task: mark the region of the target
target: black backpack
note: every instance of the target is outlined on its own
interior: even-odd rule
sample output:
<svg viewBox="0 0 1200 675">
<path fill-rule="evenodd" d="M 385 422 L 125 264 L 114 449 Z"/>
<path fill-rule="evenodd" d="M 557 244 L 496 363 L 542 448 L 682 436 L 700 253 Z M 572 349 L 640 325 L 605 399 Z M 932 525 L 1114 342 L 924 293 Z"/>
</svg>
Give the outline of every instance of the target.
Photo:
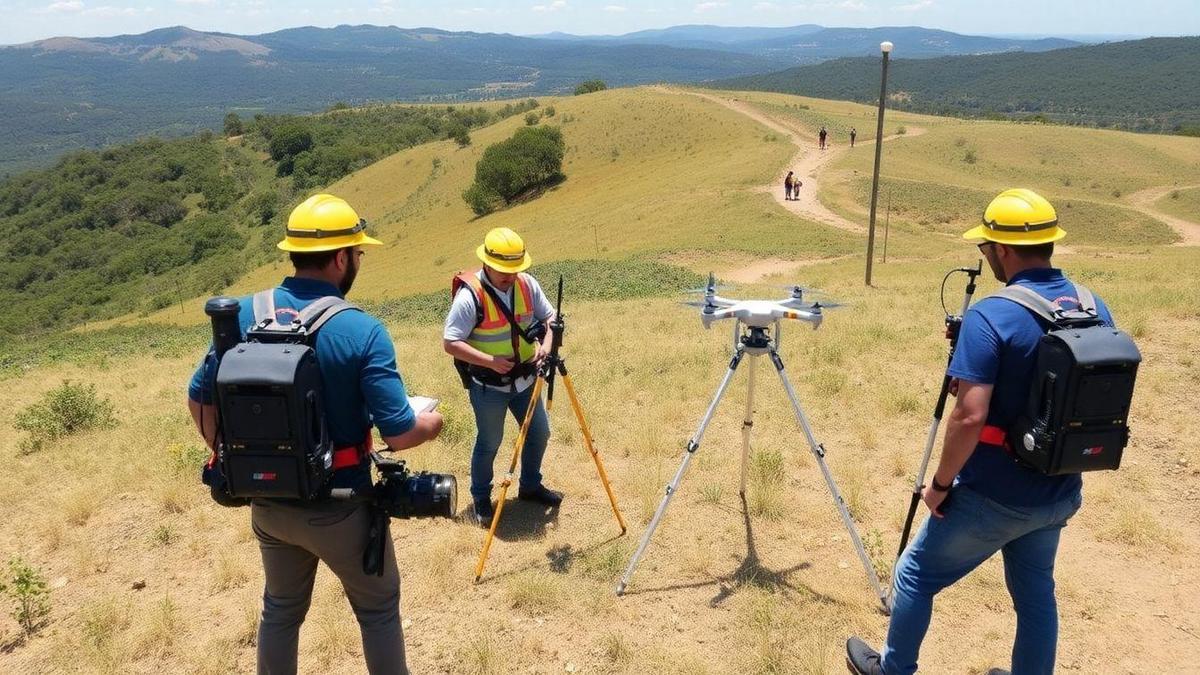
<svg viewBox="0 0 1200 675">
<path fill-rule="evenodd" d="M 216 377 L 215 395 L 219 422 L 216 455 L 204 478 L 213 490 L 214 499 L 238 503 L 256 497 L 311 500 L 323 498 L 333 469 L 333 445 L 329 437 L 324 416 L 322 381 L 315 350 L 316 332 L 339 312 L 358 308 L 335 295 L 321 298 L 306 306 L 288 325 L 276 322 L 273 289 L 254 295 L 255 324 L 247 333 L 244 341 L 228 350 L 221 358 Z"/>
<path fill-rule="evenodd" d="M 1141 354 L 1131 338 L 1119 329 L 1102 325 L 1092 293 L 1082 286 L 1076 286 L 1079 309 L 1065 310 L 1032 290 L 1018 285 L 1011 285 L 995 294 L 1029 309 L 1047 329 L 1037 349 L 1035 373 L 1025 408 L 1007 433 L 1008 445 L 1018 460 L 1047 476 L 1118 468 L 1129 437 L 1128 416 Z"/>
</svg>

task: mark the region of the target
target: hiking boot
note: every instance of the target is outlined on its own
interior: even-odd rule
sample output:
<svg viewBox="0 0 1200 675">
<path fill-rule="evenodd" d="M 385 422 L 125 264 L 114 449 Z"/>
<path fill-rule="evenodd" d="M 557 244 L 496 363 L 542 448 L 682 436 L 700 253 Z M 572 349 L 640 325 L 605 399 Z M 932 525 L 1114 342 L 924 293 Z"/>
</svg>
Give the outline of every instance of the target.
<svg viewBox="0 0 1200 675">
<path fill-rule="evenodd" d="M 525 501 L 529 501 L 553 507 L 559 506 L 563 500 L 562 493 L 549 489 L 542 484 L 537 487 L 529 490 L 521 489 L 518 494 L 518 499 Z"/>
<path fill-rule="evenodd" d="M 880 654 L 871 648 L 867 644 L 857 637 L 852 637 L 847 640 L 846 645 L 847 656 L 846 661 L 849 671 L 855 675 L 883 675 L 882 664 Z"/>
<path fill-rule="evenodd" d="M 473 508 L 473 516 L 477 524 L 485 528 L 490 527 L 495 511 L 490 499 L 486 500 L 475 500 Z"/>
</svg>

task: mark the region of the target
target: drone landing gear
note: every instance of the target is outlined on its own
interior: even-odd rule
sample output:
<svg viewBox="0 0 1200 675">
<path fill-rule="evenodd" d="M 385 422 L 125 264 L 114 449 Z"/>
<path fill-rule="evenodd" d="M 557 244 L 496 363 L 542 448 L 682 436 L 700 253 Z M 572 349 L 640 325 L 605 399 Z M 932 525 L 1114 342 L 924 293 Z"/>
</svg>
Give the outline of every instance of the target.
<svg viewBox="0 0 1200 675">
<path fill-rule="evenodd" d="M 718 405 L 742 360 L 749 355 L 747 403 L 742 435 L 741 495 L 745 496 L 747 468 L 752 422 L 756 361 L 764 355 L 770 358 L 787 394 L 800 427 L 819 466 L 825 481 L 875 594 L 886 612 L 887 608 L 886 596 L 840 492 L 825 461 L 825 449 L 816 439 L 785 371 L 783 362 L 778 353 L 778 341 L 771 338 L 768 328 L 750 326 L 745 334 L 739 331 L 740 322 L 736 322 L 734 332 L 736 339 L 736 351 L 714 396 L 696 431 L 688 442 L 682 462 L 672 481 L 667 485 L 663 499 L 648 526 L 616 590 L 617 595 L 623 594 L 670 502 L 677 491 Z M 776 323 L 774 329 L 777 337 L 781 328 Z"/>
</svg>

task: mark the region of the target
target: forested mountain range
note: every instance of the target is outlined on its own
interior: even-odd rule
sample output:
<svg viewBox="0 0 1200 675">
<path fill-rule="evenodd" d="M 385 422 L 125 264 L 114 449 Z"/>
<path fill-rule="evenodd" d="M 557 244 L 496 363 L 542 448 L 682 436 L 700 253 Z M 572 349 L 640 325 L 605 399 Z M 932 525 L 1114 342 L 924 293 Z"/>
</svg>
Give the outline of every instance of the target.
<svg viewBox="0 0 1200 675">
<path fill-rule="evenodd" d="M 532 37 L 388 26 L 346 25 L 333 28 L 298 27 L 260 35 L 234 35 L 171 27 L 140 34 L 98 38 L 59 37 L 0 48 L 0 175 L 22 168 L 47 165 L 66 150 L 100 147 L 147 134 L 173 136 L 218 127 L 224 114 L 232 110 L 242 114 L 319 111 L 339 101 L 354 105 L 383 101 L 464 101 L 567 92 L 582 80 L 603 79 L 612 87 L 662 81 L 694 82 L 769 72 L 791 65 L 841 56 L 872 54 L 881 39 L 892 39 L 905 56 L 1033 50 L 1075 44 L 1064 40 L 1021 40 L 967 36 L 922 28 L 850 29 L 806 25 L 787 28 L 730 28 L 691 25 L 594 39 L 564 35 Z"/>
<path fill-rule="evenodd" d="M 1147 39 L 1062 49 L 1039 53 L 1016 53 L 981 56 L 955 56 L 927 59 L 892 58 L 888 71 L 889 107 L 938 114 L 983 117 L 1031 118 L 1061 123 L 1094 125 L 1144 131 L 1200 135 L 1200 37 Z M 759 75 L 731 79 L 715 83 L 717 87 L 738 90 L 765 90 L 871 103 L 877 102 L 881 60 L 877 57 L 845 58 Z M 895 56 L 906 54 L 902 44 L 897 46 Z"/>
</svg>

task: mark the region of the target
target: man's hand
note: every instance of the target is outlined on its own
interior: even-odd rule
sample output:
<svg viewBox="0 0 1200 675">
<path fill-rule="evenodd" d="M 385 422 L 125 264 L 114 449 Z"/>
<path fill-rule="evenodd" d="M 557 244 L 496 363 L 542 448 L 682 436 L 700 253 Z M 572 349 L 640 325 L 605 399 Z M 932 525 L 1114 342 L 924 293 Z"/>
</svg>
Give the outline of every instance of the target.
<svg viewBox="0 0 1200 675">
<path fill-rule="evenodd" d="M 536 350 L 533 361 L 539 367 L 550 352 L 550 347 L 544 342 L 538 342 L 536 345 Z"/>
<path fill-rule="evenodd" d="M 443 427 L 443 416 L 436 411 L 427 411 L 417 414 L 416 422 L 410 430 L 397 436 L 383 436 L 382 439 L 390 451 L 397 451 L 417 446 L 435 438 L 439 435 Z"/>
<path fill-rule="evenodd" d="M 503 375 L 509 373 L 516 364 L 512 358 L 492 356 L 487 366 L 492 370 L 499 374 Z"/>
<path fill-rule="evenodd" d="M 933 516 L 939 518 L 943 518 L 944 516 L 940 509 L 948 494 L 948 491 L 941 491 L 935 490 L 931 487 L 926 487 L 923 491 L 923 499 L 925 503 L 930 510 Z"/>
</svg>

